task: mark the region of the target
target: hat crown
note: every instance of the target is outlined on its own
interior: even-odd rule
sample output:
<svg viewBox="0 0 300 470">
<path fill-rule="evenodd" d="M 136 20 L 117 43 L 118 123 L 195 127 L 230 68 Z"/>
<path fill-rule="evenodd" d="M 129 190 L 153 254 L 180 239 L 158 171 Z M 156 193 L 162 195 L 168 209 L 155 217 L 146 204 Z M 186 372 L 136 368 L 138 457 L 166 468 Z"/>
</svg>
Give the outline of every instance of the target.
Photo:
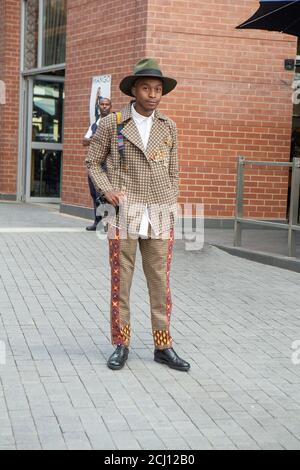
<svg viewBox="0 0 300 470">
<path fill-rule="evenodd" d="M 139 74 L 140 74 L 145 70 L 155 70 L 161 73 L 161 71 L 157 61 L 153 58 L 146 58 L 144 59 L 143 59 L 137 63 L 134 69 L 134 75 Z"/>
<path fill-rule="evenodd" d="M 156 59 L 152 58 L 144 58 L 137 63 L 134 68 L 133 74 L 125 77 L 123 79 L 120 83 L 119 87 L 122 92 L 127 95 L 133 97 L 132 90 L 136 81 L 140 77 L 144 77 L 160 79 L 163 86 L 163 90 L 162 94 L 166 95 L 176 87 L 177 81 L 173 78 L 168 77 L 164 76 Z"/>
</svg>

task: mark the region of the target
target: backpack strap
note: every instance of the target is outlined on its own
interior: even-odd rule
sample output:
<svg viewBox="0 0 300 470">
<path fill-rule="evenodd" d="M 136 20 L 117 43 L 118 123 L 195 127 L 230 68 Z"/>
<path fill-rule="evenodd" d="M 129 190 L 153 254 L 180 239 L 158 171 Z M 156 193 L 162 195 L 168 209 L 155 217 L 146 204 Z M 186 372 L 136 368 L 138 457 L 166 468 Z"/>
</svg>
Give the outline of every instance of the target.
<svg viewBox="0 0 300 470">
<path fill-rule="evenodd" d="M 124 160 L 125 156 L 125 152 L 124 139 L 122 132 L 124 125 L 122 121 L 122 113 L 120 112 L 116 112 L 117 126 L 117 130 L 118 148 L 120 156 L 120 161 Z"/>
<path fill-rule="evenodd" d="M 96 132 L 98 128 L 97 122 L 94 122 L 91 127 L 92 134 L 93 136 Z"/>
</svg>

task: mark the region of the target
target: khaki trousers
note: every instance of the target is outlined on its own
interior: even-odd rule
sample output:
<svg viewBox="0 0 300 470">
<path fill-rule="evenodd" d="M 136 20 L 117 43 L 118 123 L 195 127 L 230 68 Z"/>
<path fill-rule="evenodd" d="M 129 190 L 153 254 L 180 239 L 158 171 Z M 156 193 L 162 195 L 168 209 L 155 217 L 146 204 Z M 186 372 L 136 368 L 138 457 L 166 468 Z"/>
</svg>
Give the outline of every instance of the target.
<svg viewBox="0 0 300 470">
<path fill-rule="evenodd" d="M 130 341 L 130 292 L 135 263 L 137 247 L 138 245 L 141 253 L 142 259 L 143 270 L 146 277 L 150 300 L 152 331 L 155 348 L 163 349 L 172 347 L 172 338 L 170 334 L 170 321 L 172 308 L 172 304 L 170 286 L 170 271 L 174 241 L 174 233 L 171 229 L 168 239 L 142 238 L 131 238 L 121 239 L 119 230 L 116 230 L 112 237 L 110 231 L 108 232 L 111 273 L 111 330 L 112 344 L 117 345 L 121 344 L 129 347 Z"/>
</svg>

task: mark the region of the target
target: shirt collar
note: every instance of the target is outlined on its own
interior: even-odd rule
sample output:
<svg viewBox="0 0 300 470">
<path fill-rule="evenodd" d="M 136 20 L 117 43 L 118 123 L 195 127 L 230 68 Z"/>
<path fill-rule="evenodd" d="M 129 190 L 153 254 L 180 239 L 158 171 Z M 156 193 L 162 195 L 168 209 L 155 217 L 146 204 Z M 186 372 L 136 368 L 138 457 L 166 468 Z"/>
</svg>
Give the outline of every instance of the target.
<svg viewBox="0 0 300 470">
<path fill-rule="evenodd" d="M 155 115 L 155 111 L 153 111 L 153 112 L 149 117 L 145 116 L 142 115 L 137 112 L 134 106 L 134 104 L 131 105 L 131 110 L 133 119 L 137 120 L 139 122 L 143 122 L 149 120 L 153 120 Z"/>
</svg>

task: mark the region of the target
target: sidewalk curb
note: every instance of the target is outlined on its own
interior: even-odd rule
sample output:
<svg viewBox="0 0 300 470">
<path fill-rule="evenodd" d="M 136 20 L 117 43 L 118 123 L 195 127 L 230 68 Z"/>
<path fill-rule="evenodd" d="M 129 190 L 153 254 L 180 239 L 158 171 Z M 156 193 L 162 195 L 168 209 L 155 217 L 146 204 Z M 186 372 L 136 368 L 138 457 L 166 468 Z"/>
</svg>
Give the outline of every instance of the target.
<svg viewBox="0 0 300 470">
<path fill-rule="evenodd" d="M 262 252 L 250 250 L 242 248 L 233 247 L 222 245 L 212 243 L 211 245 L 216 247 L 234 256 L 236 256 L 256 262 L 296 272 L 300 274 L 300 259 L 293 258 Z"/>
</svg>

